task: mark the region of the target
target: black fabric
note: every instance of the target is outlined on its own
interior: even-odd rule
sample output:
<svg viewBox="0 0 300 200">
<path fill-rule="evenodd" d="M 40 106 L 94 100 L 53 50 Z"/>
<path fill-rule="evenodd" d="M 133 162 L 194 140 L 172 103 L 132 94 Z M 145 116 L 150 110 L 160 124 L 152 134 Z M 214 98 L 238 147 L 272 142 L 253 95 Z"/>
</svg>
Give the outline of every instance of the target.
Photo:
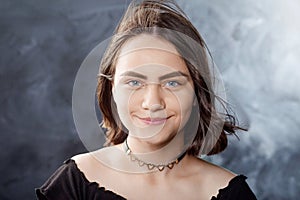
<svg viewBox="0 0 300 200">
<path fill-rule="evenodd" d="M 99 185 L 95 182 L 89 182 L 84 175 L 78 168 L 74 160 L 68 159 L 64 163 L 41 187 L 36 189 L 37 199 L 42 200 L 107 200 L 123 200 L 126 199 L 116 194 L 111 191 L 107 190 L 103 187 L 99 187 Z"/>
<path fill-rule="evenodd" d="M 211 200 L 257 200 L 254 194 L 247 183 L 246 182 L 247 177 L 243 175 L 239 175 L 230 180 L 230 181 L 227 187 L 220 189 L 218 194 L 217 197 L 212 197 Z"/>
<path fill-rule="evenodd" d="M 35 190 L 36 194 L 38 200 L 124 200 L 125 198 L 111 191 L 107 190 L 103 187 L 99 187 L 98 183 L 94 182 L 89 182 L 84 175 L 78 168 L 74 160 L 68 159 L 64 163 L 41 187 Z M 212 197 L 211 200 L 256 200 L 255 196 L 244 179 L 248 178 L 243 175 L 238 175 L 232 179 L 229 183 L 227 187 L 220 189 L 218 194 L 216 197 Z"/>
</svg>

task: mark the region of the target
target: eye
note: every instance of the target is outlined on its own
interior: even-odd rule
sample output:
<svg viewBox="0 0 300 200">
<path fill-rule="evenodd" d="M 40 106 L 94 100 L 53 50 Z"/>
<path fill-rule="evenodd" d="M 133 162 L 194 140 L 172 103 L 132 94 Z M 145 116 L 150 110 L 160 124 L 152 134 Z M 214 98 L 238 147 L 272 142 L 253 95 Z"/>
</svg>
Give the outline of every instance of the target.
<svg viewBox="0 0 300 200">
<path fill-rule="evenodd" d="M 181 84 L 177 81 L 169 81 L 165 83 L 165 86 L 168 87 L 172 87 L 173 88 L 178 86 Z"/>
<path fill-rule="evenodd" d="M 140 81 L 136 80 L 131 80 L 127 82 L 128 85 L 132 87 L 138 87 L 142 86 L 142 83 Z"/>
</svg>

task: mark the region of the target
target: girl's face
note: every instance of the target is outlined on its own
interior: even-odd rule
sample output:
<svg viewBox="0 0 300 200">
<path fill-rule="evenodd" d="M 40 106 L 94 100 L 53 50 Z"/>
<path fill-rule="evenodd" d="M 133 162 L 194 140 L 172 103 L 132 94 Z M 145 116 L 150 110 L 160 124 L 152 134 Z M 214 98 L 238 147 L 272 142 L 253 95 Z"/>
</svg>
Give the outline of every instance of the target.
<svg viewBox="0 0 300 200">
<path fill-rule="evenodd" d="M 176 49 L 171 43 L 153 36 L 147 35 L 139 35 L 127 41 L 123 46 L 116 64 L 113 86 L 113 97 L 116 104 L 119 117 L 131 136 L 153 143 L 163 145 L 167 144 L 175 135 L 181 131 L 188 120 L 194 103 L 195 104 L 195 97 L 191 77 L 185 63 L 179 55 Z"/>
</svg>

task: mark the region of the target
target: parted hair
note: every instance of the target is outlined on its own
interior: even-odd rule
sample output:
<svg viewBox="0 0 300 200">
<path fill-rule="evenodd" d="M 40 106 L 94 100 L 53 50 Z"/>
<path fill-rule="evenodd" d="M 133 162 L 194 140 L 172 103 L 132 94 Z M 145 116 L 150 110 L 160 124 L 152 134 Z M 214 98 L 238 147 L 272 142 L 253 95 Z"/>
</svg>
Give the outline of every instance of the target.
<svg viewBox="0 0 300 200">
<path fill-rule="evenodd" d="M 128 8 L 115 30 L 115 33 L 110 42 L 101 60 L 99 73 L 111 76 L 113 80 L 115 72 L 115 65 L 123 44 L 128 40 L 141 34 L 147 34 L 155 36 L 165 40 L 173 44 L 184 61 L 190 73 L 194 86 L 194 90 L 198 103 L 199 109 L 193 109 L 188 124 L 198 123 L 195 136 L 187 150 L 187 154 L 196 156 L 204 153 L 208 155 L 216 154 L 222 152 L 227 146 L 228 142 L 227 135 L 235 135 L 237 129 L 246 130 L 237 125 L 236 118 L 232 115 L 226 102 L 216 96 L 213 89 L 209 66 L 208 55 L 212 59 L 204 40 L 185 14 L 175 2 L 170 0 L 144 0 L 142 1 L 132 1 Z M 97 90 L 96 94 L 103 119 L 102 125 L 106 130 L 106 134 L 107 138 L 106 145 L 114 145 L 122 143 L 127 137 L 126 127 L 123 126 L 118 116 L 116 106 L 112 96 L 112 80 L 102 76 L 98 76 Z M 212 138 L 216 140 L 208 152 L 203 151 L 205 144 L 205 139 L 208 134 L 212 134 Z M 218 99 L 224 107 L 224 113 L 216 113 L 215 102 Z M 221 126 L 220 133 L 216 134 L 213 127 Z M 189 42 L 180 35 L 185 35 L 194 42 Z M 218 136 L 216 139 L 214 134 Z"/>
</svg>

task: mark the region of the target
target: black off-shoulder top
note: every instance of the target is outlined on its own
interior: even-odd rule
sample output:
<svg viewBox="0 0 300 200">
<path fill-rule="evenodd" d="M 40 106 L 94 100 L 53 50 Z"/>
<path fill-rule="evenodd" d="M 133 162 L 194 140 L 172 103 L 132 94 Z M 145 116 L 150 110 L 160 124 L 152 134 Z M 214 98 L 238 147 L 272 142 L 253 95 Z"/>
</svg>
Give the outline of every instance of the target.
<svg viewBox="0 0 300 200">
<path fill-rule="evenodd" d="M 38 200 L 125 200 L 125 198 L 113 192 L 114 191 L 107 190 L 103 187 L 99 187 L 99 184 L 95 182 L 89 182 L 85 176 L 78 168 L 74 160 L 68 158 L 61 167 L 57 169 L 53 175 L 39 188 L 35 189 L 36 195 Z M 216 197 L 212 197 L 211 200 L 257 200 L 254 194 L 249 187 L 245 180 L 247 177 L 243 175 L 239 175 L 231 179 L 227 187 L 220 189 L 218 194 Z"/>
</svg>

